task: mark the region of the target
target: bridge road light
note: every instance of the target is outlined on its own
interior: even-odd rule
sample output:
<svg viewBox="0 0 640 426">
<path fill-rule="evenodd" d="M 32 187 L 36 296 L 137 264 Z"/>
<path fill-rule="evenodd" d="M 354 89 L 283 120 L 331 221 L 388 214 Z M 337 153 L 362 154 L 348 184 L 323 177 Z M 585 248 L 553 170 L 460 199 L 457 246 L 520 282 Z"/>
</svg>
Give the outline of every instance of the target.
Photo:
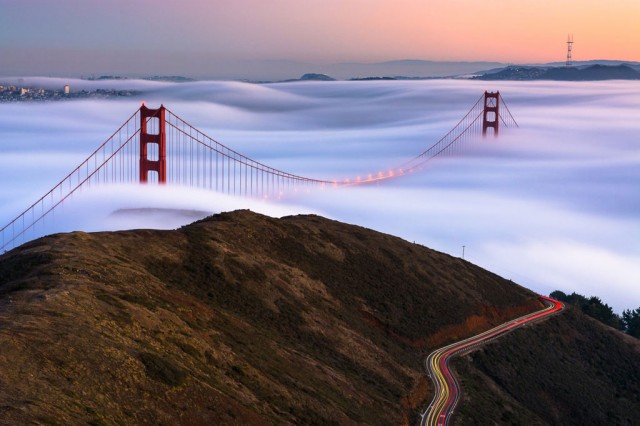
<svg viewBox="0 0 640 426">
<path fill-rule="evenodd" d="M 467 246 L 463 245 L 462 248 L 462 257 L 463 261 L 465 257 L 465 247 Z"/>
</svg>

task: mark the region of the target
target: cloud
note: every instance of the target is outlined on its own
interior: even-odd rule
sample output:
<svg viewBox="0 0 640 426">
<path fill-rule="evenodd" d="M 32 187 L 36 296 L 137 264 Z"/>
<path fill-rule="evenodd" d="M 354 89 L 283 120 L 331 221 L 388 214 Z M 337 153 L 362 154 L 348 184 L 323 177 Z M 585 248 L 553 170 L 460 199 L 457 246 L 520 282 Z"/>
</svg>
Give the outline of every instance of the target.
<svg viewBox="0 0 640 426">
<path fill-rule="evenodd" d="M 89 231 L 145 228 L 166 229 L 174 229 L 185 224 L 218 212 L 246 209 L 274 217 L 279 217 L 295 214 L 309 214 L 316 213 L 313 209 L 303 205 L 271 203 L 265 200 L 244 198 L 213 192 L 205 189 L 170 186 L 162 187 L 157 185 L 145 187 L 138 185 L 107 185 L 99 187 L 94 186 L 65 204 L 65 214 L 55 224 L 67 232 L 79 228 Z"/>
<path fill-rule="evenodd" d="M 573 240 L 549 239 L 547 237 L 519 243 L 488 243 L 483 248 L 483 256 L 488 259 L 500 259 L 500 265 L 494 260 L 490 261 L 495 271 L 502 271 L 508 276 L 515 272 L 514 279 L 518 278 L 524 286 L 533 285 L 547 293 L 561 288 L 565 293 L 576 292 L 589 296 L 596 295 L 619 311 L 640 300 L 640 287 L 638 283 L 640 276 L 640 265 L 638 251 L 620 252 L 621 247 L 607 248 L 588 244 Z"/>
<path fill-rule="evenodd" d="M 521 127 L 502 130 L 499 138 L 469 140 L 463 155 L 430 162 L 423 172 L 365 187 L 352 187 L 286 194 L 280 202 L 234 198 L 198 189 L 118 186 L 95 188 L 78 194 L 38 232 L 45 233 L 74 229 L 95 230 L 148 226 L 173 228 L 191 220 L 196 214 L 246 208 L 276 216 L 311 212 L 393 234 L 460 257 L 463 244 L 468 259 L 541 292 L 558 289 L 597 295 L 618 309 L 640 306 L 640 296 L 636 290 L 640 249 L 640 123 L 635 115 L 640 107 L 640 88 L 632 82 L 563 83 L 555 82 L 499 82 L 457 81 L 335 82 L 256 85 L 234 82 L 200 82 L 177 84 L 139 81 L 87 82 L 71 82 L 72 87 L 133 89 L 143 91 L 139 98 L 0 105 L 0 222 L 8 222 L 68 173 L 114 131 L 138 107 L 142 98 L 151 106 L 163 104 L 201 130 L 230 147 L 268 165 L 300 175 L 329 180 L 351 178 L 389 170 L 420 153 L 453 127 L 485 90 L 500 90 Z M 152 210 L 144 221 L 135 210 L 112 216 L 117 209 L 173 209 L 171 215 Z M 38 79 L 37 84 L 61 85 L 62 80 Z"/>
</svg>

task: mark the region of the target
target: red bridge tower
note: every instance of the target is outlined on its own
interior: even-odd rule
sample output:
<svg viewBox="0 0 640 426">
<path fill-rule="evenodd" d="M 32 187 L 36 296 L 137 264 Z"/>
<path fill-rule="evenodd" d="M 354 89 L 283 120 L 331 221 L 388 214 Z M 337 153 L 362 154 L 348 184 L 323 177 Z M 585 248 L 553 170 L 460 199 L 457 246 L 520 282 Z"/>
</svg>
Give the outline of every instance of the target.
<svg viewBox="0 0 640 426">
<path fill-rule="evenodd" d="M 499 126 L 499 110 L 500 96 L 499 91 L 495 92 L 489 92 L 485 91 L 484 96 L 484 107 L 482 129 L 483 136 L 486 136 L 487 128 L 494 128 L 494 136 L 498 136 Z"/>
<path fill-rule="evenodd" d="M 150 170 L 158 173 L 158 183 L 162 184 L 166 184 L 166 144 L 165 121 L 165 108 L 162 104 L 158 109 L 152 109 L 148 108 L 143 104 L 140 109 L 140 156 L 139 163 L 140 183 L 147 183 Z M 148 156 L 151 152 L 158 154 L 157 160 Z M 157 149 L 154 148 L 149 150 L 150 145 L 157 145 Z M 149 130 L 153 132 L 157 130 L 157 133 L 149 133 Z"/>
</svg>

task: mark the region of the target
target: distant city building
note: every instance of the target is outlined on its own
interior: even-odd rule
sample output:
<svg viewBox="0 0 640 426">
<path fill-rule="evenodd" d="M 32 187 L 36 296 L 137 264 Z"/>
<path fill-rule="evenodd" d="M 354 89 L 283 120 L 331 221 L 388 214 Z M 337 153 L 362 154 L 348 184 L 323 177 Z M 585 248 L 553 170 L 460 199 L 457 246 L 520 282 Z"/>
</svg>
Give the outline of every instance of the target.
<svg viewBox="0 0 640 426">
<path fill-rule="evenodd" d="M 2 84 L 0 87 L 0 103 L 9 102 L 43 101 L 60 100 L 68 100 L 86 98 L 104 98 L 121 97 L 138 95 L 141 92 L 130 90 L 98 89 L 92 91 L 82 90 L 77 90 L 72 93 L 69 85 L 64 85 L 62 89 L 54 90 L 35 87 L 9 86 Z"/>
</svg>

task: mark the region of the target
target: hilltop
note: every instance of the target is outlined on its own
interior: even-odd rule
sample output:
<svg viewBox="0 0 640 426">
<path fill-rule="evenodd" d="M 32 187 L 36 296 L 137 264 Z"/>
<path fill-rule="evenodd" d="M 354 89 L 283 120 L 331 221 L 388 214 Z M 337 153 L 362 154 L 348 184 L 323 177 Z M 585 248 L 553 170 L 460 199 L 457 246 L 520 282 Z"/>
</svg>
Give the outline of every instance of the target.
<svg viewBox="0 0 640 426">
<path fill-rule="evenodd" d="M 273 219 L 244 210 L 210 217 L 174 231 L 145 230 L 51 235 L 31 242 L 0 256 L 0 378 L 0 423 L 73 424 L 415 424 L 431 398 L 432 387 L 423 370 L 424 357 L 431 349 L 542 307 L 534 293 L 467 262 L 388 235 L 310 215 Z M 488 354 L 517 369 L 527 361 L 553 372 L 564 362 L 563 356 L 544 356 L 544 345 L 555 345 L 561 353 L 563 341 L 583 340 L 582 327 L 563 337 L 566 324 L 583 324 L 585 319 L 561 315 L 546 329 L 537 325 L 513 334 L 517 347 L 497 343 L 476 354 Z M 615 337 L 600 340 L 609 331 L 597 322 L 590 326 L 593 353 L 567 352 L 570 359 L 584 360 L 603 350 L 624 354 L 614 363 L 616 374 L 627 374 L 631 382 L 640 354 L 628 341 Z M 496 390 L 479 404 L 497 414 L 506 394 L 517 395 L 522 384 L 514 385 L 475 358 L 466 361 L 470 381 L 463 382 L 463 392 L 469 390 L 469 407 L 482 393 L 472 387 L 477 377 L 490 377 Z M 637 382 L 621 385 L 596 363 L 586 374 L 601 374 L 608 391 L 632 393 L 619 400 L 637 408 Z M 591 390 L 594 400 L 618 412 L 597 388 Z M 517 402 L 539 416 L 540 403 Z M 526 357 L 502 356 L 520 350 Z M 578 409 L 571 400 L 562 407 Z M 580 381 L 582 371 L 572 374 Z"/>
<path fill-rule="evenodd" d="M 636 80 L 640 79 L 640 71 L 637 70 L 626 64 L 614 65 L 609 65 L 595 64 L 591 65 L 578 67 L 547 67 L 525 66 L 509 66 L 505 68 L 488 72 L 473 78 L 484 80 L 546 80 L 569 81 L 591 81 L 616 79 L 629 80 Z"/>
</svg>

